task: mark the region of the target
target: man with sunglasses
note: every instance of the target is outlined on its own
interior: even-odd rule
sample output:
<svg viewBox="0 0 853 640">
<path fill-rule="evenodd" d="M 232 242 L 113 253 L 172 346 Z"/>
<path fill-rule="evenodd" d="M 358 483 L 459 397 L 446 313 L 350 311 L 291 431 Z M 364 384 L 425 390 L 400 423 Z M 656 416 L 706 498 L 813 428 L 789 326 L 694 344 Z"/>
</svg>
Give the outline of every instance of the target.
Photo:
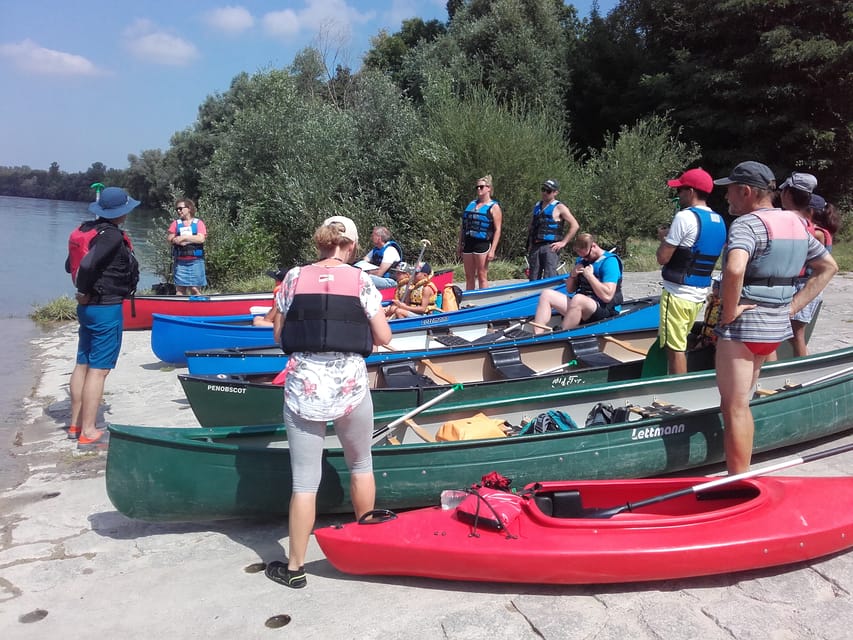
<svg viewBox="0 0 853 640">
<path fill-rule="evenodd" d="M 541 185 L 542 198 L 534 207 L 528 233 L 528 252 L 529 276 L 530 281 L 556 276 L 559 253 L 577 233 L 579 225 L 565 204 L 556 199 L 559 192 L 559 183 L 554 179 L 547 179 Z M 568 231 L 562 233 L 567 223 Z"/>
<path fill-rule="evenodd" d="M 659 343 L 666 351 L 669 374 L 687 373 L 687 338 L 710 289 L 712 272 L 726 241 L 726 227 L 722 216 L 710 209 L 706 203 L 713 188 L 713 178 L 702 167 L 684 171 L 680 177 L 667 181 L 668 187 L 676 189 L 681 209 L 676 213 L 670 226 L 658 229 L 660 243 L 656 253 L 658 264 L 662 265 L 663 288 L 660 301 Z"/>
<path fill-rule="evenodd" d="M 623 299 L 621 287 L 622 283 L 623 265 L 616 254 L 603 250 L 596 242 L 594 236 L 588 233 L 577 234 L 574 243 L 574 251 L 579 256 L 566 282 L 566 290 L 575 295 L 570 297 L 553 289 L 547 289 L 540 294 L 534 320 L 537 325 L 547 325 L 553 310 L 562 315 L 561 328 L 566 330 L 575 328 L 583 323 L 598 321 L 615 315 L 619 313 Z M 535 333 L 541 333 L 545 329 L 535 326 Z"/>
</svg>

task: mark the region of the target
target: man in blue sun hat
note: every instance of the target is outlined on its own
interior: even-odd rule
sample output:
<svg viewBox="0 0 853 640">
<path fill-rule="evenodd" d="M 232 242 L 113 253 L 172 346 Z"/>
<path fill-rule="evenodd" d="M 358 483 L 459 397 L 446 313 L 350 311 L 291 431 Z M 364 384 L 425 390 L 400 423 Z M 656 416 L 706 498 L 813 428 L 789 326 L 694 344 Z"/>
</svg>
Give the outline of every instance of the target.
<svg viewBox="0 0 853 640">
<path fill-rule="evenodd" d="M 103 394 L 105 378 L 116 365 L 122 341 L 122 301 L 134 294 L 139 278 L 139 268 L 129 236 L 118 227 L 140 202 L 132 198 L 120 187 L 108 187 L 101 192 L 99 198 L 89 206 L 89 212 L 97 216 L 95 220 L 85 222 L 71 233 L 66 268 L 76 288 L 77 314 L 79 325 L 76 364 L 70 379 L 71 409 L 71 423 L 68 430 L 69 439 L 78 439 L 78 450 L 90 451 L 106 448 L 110 433 L 96 429 L 96 421 Z"/>
</svg>

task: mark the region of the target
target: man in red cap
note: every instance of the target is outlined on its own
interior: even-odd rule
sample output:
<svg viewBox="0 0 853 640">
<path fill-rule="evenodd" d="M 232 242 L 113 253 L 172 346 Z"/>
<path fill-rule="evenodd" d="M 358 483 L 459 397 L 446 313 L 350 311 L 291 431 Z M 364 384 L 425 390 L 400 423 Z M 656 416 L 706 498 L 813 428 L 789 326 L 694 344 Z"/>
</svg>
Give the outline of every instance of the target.
<svg viewBox="0 0 853 640">
<path fill-rule="evenodd" d="M 658 263 L 662 266 L 663 288 L 660 301 L 659 343 L 661 347 L 666 349 L 669 374 L 687 373 L 687 339 L 699 312 L 705 301 L 711 282 L 711 274 L 726 241 L 726 227 L 722 217 L 705 204 L 713 188 L 713 178 L 702 168 L 693 168 L 667 183 L 670 188 L 676 189 L 681 210 L 677 212 L 670 226 L 658 229 L 660 243 L 656 255 Z"/>
</svg>

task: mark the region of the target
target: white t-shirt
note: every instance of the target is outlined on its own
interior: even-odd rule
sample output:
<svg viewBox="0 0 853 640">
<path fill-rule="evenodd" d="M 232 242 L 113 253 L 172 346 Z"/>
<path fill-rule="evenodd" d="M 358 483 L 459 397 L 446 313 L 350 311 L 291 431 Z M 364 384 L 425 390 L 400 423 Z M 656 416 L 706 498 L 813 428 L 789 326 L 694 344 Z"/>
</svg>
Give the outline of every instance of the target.
<svg viewBox="0 0 853 640">
<path fill-rule="evenodd" d="M 393 264 L 401 261 L 402 257 L 396 248 L 392 245 L 386 245 L 381 264 Z M 364 260 L 369 262 L 373 252 L 372 250 L 365 255 Z"/>
<path fill-rule="evenodd" d="M 674 217 L 665 240 L 667 244 L 678 247 L 692 247 L 695 243 L 698 236 L 699 226 L 696 214 L 689 209 L 681 209 Z M 663 279 L 663 288 L 671 294 L 693 302 L 705 302 L 709 287 L 699 287 L 671 282 Z M 700 206 L 696 208 L 712 211 L 708 206 Z"/>
</svg>

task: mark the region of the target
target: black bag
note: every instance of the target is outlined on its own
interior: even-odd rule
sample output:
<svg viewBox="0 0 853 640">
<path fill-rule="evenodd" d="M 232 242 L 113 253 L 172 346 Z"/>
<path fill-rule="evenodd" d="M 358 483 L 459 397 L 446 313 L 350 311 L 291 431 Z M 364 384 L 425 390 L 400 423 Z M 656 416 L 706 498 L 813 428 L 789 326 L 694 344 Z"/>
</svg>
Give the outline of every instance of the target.
<svg viewBox="0 0 853 640">
<path fill-rule="evenodd" d="M 152 288 L 154 295 L 176 295 L 176 286 L 172 283 L 166 282 L 161 283 L 153 284 Z"/>
<path fill-rule="evenodd" d="M 628 421 L 629 411 L 628 407 L 622 407 L 614 408 L 611 404 L 605 403 L 598 403 L 592 409 L 588 415 L 585 422 L 585 426 L 589 426 L 603 424 L 609 424 Z"/>
</svg>

